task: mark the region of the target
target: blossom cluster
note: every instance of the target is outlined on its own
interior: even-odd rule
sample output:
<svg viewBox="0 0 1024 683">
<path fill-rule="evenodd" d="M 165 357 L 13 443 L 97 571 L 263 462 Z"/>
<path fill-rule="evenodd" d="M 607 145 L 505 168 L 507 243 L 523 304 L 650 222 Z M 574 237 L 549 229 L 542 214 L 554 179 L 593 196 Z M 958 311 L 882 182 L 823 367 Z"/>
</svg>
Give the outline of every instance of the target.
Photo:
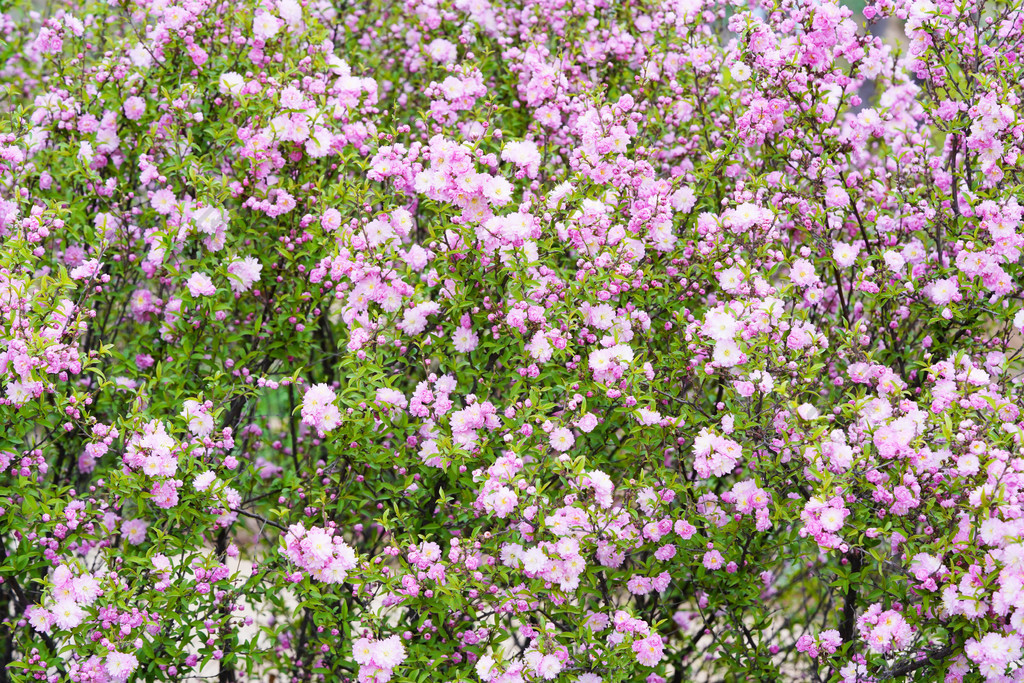
<svg viewBox="0 0 1024 683">
<path fill-rule="evenodd" d="M 313 527 L 307 530 L 302 524 L 292 524 L 284 538 L 282 552 L 293 564 L 309 573 L 311 577 L 319 581 L 339 584 L 344 582 L 348 572 L 357 567 L 357 560 L 355 552 L 340 536 L 334 535 L 333 530 Z"/>
<path fill-rule="evenodd" d="M 655 0 L 639 3 L 526 0 L 371 0 L 344 7 L 326 0 L 70 0 L 49 5 L 13 0 L 0 16 L 0 488 L 0 657 L 11 680 L 88 683 L 186 680 L 600 682 L 690 680 L 1011 681 L 1024 672 L 1024 288 L 1024 16 L 1019 0 L 870 0 L 859 10 L 832 0 Z"/>
</svg>

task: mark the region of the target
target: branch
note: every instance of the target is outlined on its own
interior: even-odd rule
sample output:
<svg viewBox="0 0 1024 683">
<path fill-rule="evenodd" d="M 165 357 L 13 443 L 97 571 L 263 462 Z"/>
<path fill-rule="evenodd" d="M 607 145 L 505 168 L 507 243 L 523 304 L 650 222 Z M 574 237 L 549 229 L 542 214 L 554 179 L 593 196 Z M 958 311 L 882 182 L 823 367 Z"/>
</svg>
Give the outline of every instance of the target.
<svg viewBox="0 0 1024 683">
<path fill-rule="evenodd" d="M 952 645 L 947 645 L 939 649 L 924 654 L 923 658 L 915 660 L 908 660 L 894 666 L 880 675 L 880 680 L 884 680 L 902 677 L 931 664 L 936 660 L 942 659 L 953 653 L 954 649 Z"/>
<path fill-rule="evenodd" d="M 231 508 L 231 511 L 255 519 L 280 530 L 286 532 L 289 530 L 283 526 L 268 519 L 260 515 L 235 508 Z"/>
<path fill-rule="evenodd" d="M 844 643 L 850 642 L 853 638 L 857 597 L 857 583 L 854 576 L 862 570 L 862 559 L 859 549 L 852 549 L 850 556 L 850 567 L 849 582 L 844 600 L 842 619 L 839 630 L 840 636 Z"/>
</svg>

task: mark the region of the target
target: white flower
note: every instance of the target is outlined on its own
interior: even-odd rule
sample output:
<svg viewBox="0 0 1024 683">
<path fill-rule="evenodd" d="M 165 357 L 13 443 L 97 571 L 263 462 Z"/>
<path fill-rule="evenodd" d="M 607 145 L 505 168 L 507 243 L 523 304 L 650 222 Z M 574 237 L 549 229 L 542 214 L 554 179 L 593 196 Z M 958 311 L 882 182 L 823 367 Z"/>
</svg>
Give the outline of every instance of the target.
<svg viewBox="0 0 1024 683">
<path fill-rule="evenodd" d="M 63 630 L 69 630 L 74 628 L 81 624 L 85 616 L 85 611 L 76 603 L 72 600 L 68 599 L 60 602 L 53 608 L 52 612 L 55 618 L 55 622 L 58 627 Z"/>
<path fill-rule="evenodd" d="M 662 417 L 658 411 L 642 408 L 638 410 L 639 415 L 638 419 L 641 424 L 646 426 L 660 424 Z"/>
<path fill-rule="evenodd" d="M 305 150 L 312 158 L 323 158 L 329 154 L 335 138 L 334 134 L 325 128 L 321 127 L 317 127 L 311 137 L 309 137 L 305 144 Z"/>
<path fill-rule="evenodd" d="M 523 567 L 524 571 L 532 573 L 538 573 L 543 571 L 548 563 L 548 559 L 541 548 L 535 547 L 527 551 L 522 555 Z"/>
<path fill-rule="evenodd" d="M 1013 326 L 1024 333 L 1024 309 L 1020 309 L 1015 315 L 1013 321 Z"/>
<path fill-rule="evenodd" d="M 742 357 L 742 353 L 736 343 L 731 340 L 716 341 L 713 356 L 713 361 L 722 367 L 731 367 L 740 363 Z"/>
<path fill-rule="evenodd" d="M 589 310 L 588 321 L 592 326 L 602 330 L 608 330 L 612 325 L 614 321 L 615 313 L 614 309 L 609 304 L 601 304 L 596 306 L 592 306 Z"/>
<path fill-rule="evenodd" d="M 211 471 L 206 471 L 195 478 L 193 486 L 198 491 L 206 491 L 216 480 L 216 475 Z"/>
<path fill-rule="evenodd" d="M 79 146 L 78 159 L 87 165 L 91 164 L 95 154 L 92 145 L 86 141 L 82 141 Z"/>
<path fill-rule="evenodd" d="M 295 0 L 278 0 L 277 7 L 279 13 L 284 20 L 290 26 L 296 26 L 302 22 L 302 6 Z"/>
<path fill-rule="evenodd" d="M 227 267 L 227 272 L 233 276 L 230 280 L 230 284 L 233 291 L 238 292 L 245 292 L 252 288 L 255 282 L 260 280 L 262 268 L 262 264 L 252 256 L 248 256 L 234 261 Z"/>
<path fill-rule="evenodd" d="M 475 669 L 479 677 L 485 682 L 491 680 L 491 672 L 495 664 L 494 658 L 489 655 L 484 655 L 476 662 Z"/>
<path fill-rule="evenodd" d="M 738 62 L 731 67 L 730 72 L 733 79 L 738 82 L 744 82 L 751 76 L 751 68 L 744 63 Z"/>
<path fill-rule="evenodd" d="M 262 11 L 254 17 L 253 24 L 253 33 L 255 37 L 261 40 L 267 40 L 274 37 L 278 32 L 282 24 L 282 21 L 265 11 Z"/>
<path fill-rule="evenodd" d="M 398 636 L 391 636 L 373 644 L 373 661 L 383 668 L 392 669 L 396 667 L 404 661 L 406 657 L 405 649 Z"/>
<path fill-rule="evenodd" d="M 837 264 L 844 268 L 853 265 L 856 261 L 859 251 L 859 247 L 841 242 L 835 242 L 833 250 L 833 257 Z"/>
<path fill-rule="evenodd" d="M 180 414 L 187 422 L 189 431 L 194 435 L 201 437 L 208 436 L 213 430 L 214 426 L 213 417 L 206 412 L 204 406 L 197 401 L 193 400 L 185 400 L 184 407 Z"/>
<path fill-rule="evenodd" d="M 245 82 L 243 77 L 239 74 L 234 72 L 224 72 L 219 79 L 219 89 L 222 94 L 229 95 L 236 97 L 240 95 Z"/>
<path fill-rule="evenodd" d="M 803 403 L 797 409 L 798 415 L 804 420 L 810 421 L 816 419 L 820 414 L 816 407 L 808 403 Z"/>
</svg>

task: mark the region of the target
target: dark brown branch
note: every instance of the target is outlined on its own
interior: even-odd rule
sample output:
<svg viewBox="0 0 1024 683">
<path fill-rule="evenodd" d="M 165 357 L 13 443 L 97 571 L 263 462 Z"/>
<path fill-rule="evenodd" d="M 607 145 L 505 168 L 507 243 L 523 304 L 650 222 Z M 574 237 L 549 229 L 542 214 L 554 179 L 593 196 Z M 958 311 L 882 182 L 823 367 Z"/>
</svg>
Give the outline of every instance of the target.
<svg viewBox="0 0 1024 683">
<path fill-rule="evenodd" d="M 903 677 L 913 672 L 930 665 L 936 661 L 944 658 L 953 653 L 954 649 L 952 645 L 947 645 L 939 649 L 925 653 L 923 658 L 914 660 L 910 660 L 900 663 L 885 671 L 880 676 L 880 680 L 885 680 Z"/>
</svg>

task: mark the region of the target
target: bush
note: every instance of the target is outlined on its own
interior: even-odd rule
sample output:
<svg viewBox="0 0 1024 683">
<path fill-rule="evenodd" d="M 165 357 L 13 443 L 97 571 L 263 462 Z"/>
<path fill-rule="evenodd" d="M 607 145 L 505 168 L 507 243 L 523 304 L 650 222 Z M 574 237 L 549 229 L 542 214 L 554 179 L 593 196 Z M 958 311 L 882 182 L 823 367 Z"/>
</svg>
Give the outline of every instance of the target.
<svg viewBox="0 0 1024 683">
<path fill-rule="evenodd" d="M 1024 467 L 1021 375 L 1024 17 L 1020 2 L 878 1 L 858 13 L 827 1 L 595 0 L 264 1 L 82 0 L 0 13 L 3 113 L 0 119 L 0 586 L 3 681 L 443 681 L 1001 681 L 1024 680 Z M 890 42 L 872 34 L 884 19 L 907 37 Z"/>
</svg>

